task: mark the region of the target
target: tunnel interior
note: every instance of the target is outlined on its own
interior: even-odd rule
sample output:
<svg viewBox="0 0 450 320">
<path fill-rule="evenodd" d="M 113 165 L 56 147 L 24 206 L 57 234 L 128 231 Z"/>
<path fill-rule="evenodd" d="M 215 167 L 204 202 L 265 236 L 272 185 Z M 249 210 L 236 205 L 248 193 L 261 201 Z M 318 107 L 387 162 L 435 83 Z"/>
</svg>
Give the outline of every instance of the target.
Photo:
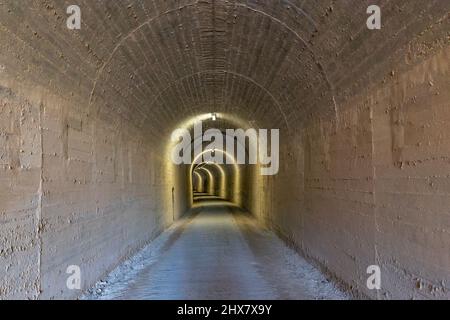
<svg viewBox="0 0 450 320">
<path fill-rule="evenodd" d="M 189 167 L 189 177 L 188 184 L 192 191 L 192 204 L 197 200 L 204 200 L 209 197 L 210 199 L 225 200 L 238 206 L 245 207 L 244 196 L 253 187 L 249 184 L 244 185 L 244 181 L 257 170 L 256 164 L 249 164 L 249 158 L 250 138 L 244 130 L 242 136 L 235 134 L 235 130 L 240 130 L 239 125 L 242 121 L 233 121 L 231 116 L 223 114 L 212 113 L 194 117 L 191 121 L 196 125 L 201 121 L 201 128 L 196 137 L 193 129 L 188 127 L 190 133 L 195 137 L 191 141 L 190 148 L 191 154 L 186 158 L 193 163 Z M 226 130 L 232 130 L 234 134 L 227 134 Z M 232 147 L 227 145 L 227 141 L 232 141 Z M 242 154 L 240 159 L 238 159 L 238 154 Z M 180 142 L 176 138 L 174 142 Z"/>
<path fill-rule="evenodd" d="M 66 288 L 67 267 L 74 264 L 83 270 L 82 291 L 90 287 L 115 266 L 153 240 L 202 201 L 221 200 L 239 207 L 264 227 L 270 229 L 314 265 L 355 296 L 373 299 L 448 299 L 450 295 L 450 175 L 449 103 L 450 99 L 450 1 L 435 0 L 373 0 L 382 9 L 382 29 L 367 29 L 367 8 L 372 1 L 350 0 L 229 1 L 205 0 L 75 1 L 82 12 L 80 30 L 67 28 L 67 5 L 55 0 L 21 2 L 8 0 L 0 4 L 0 222 L 0 299 L 47 299 L 79 297 L 80 292 Z M 224 146 L 208 149 L 212 141 L 195 140 L 195 127 L 202 122 L 201 134 L 214 128 L 226 138 L 228 129 L 279 130 L 279 148 L 276 174 L 264 175 L 267 163 L 242 164 L 237 158 L 240 149 L 250 161 L 249 139 L 231 151 Z M 179 139 L 172 134 L 177 130 L 188 132 L 191 164 L 175 164 L 171 156 Z M 368 266 L 378 265 L 384 278 L 381 290 L 367 288 Z M 226 164 L 213 160 L 218 155 Z M 268 149 L 275 153 L 275 143 Z"/>
</svg>

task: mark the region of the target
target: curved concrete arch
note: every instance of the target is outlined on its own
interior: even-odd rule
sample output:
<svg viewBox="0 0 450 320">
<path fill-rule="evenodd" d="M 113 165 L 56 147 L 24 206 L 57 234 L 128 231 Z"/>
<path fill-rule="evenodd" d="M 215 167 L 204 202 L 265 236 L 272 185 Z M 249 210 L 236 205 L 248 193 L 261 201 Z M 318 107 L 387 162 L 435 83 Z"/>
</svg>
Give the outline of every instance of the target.
<svg viewBox="0 0 450 320">
<path fill-rule="evenodd" d="M 234 164 L 230 165 L 233 169 L 233 175 L 231 179 L 228 179 L 228 184 L 231 185 L 230 192 L 226 193 L 231 195 L 227 197 L 229 200 L 239 205 L 242 205 L 242 197 L 241 193 L 242 185 L 242 175 L 239 167 L 237 163 L 235 158 L 231 157 L 226 151 L 222 150 L 215 150 L 215 152 L 223 153 L 224 156 L 234 161 Z M 207 153 L 210 153 L 214 150 L 204 150 L 201 154 L 194 158 L 192 163 L 188 170 L 190 179 L 192 179 L 191 173 L 197 165 L 198 159 Z M 191 180 L 189 184 L 192 185 L 192 180 Z"/>
<path fill-rule="evenodd" d="M 154 100 L 149 104 L 149 107 L 153 106 L 156 101 L 168 90 L 174 86 L 175 86 L 180 82 L 197 75 L 208 74 L 215 74 L 219 73 L 224 74 L 230 74 L 245 80 L 254 85 L 260 89 L 266 94 L 267 94 L 274 103 L 282 116 L 288 130 L 290 130 L 288 121 L 285 113 L 282 109 L 281 104 L 274 96 L 271 92 L 262 85 L 253 79 L 243 74 L 226 70 L 205 70 L 187 75 L 184 77 L 177 79 L 168 86 L 158 93 Z"/>
<path fill-rule="evenodd" d="M 124 44 L 126 40 L 130 38 L 138 31 L 146 25 L 150 26 L 152 22 L 159 19 L 164 16 L 175 12 L 184 8 L 191 7 L 198 5 L 199 1 L 193 2 L 177 8 L 165 11 L 157 16 L 150 18 L 132 30 L 118 42 L 107 59 L 97 72 L 91 92 L 89 100 L 88 113 L 90 113 L 90 108 L 97 84 L 101 75 L 106 67 L 112 60 L 119 48 Z M 304 39 L 293 29 L 279 19 L 261 10 L 258 10 L 252 7 L 242 3 L 235 2 L 232 5 L 245 8 L 256 14 L 260 14 L 281 26 L 287 30 L 297 38 L 307 49 L 313 56 L 318 67 L 318 72 L 322 74 L 325 81 L 329 87 L 332 93 L 332 101 L 337 109 L 334 91 L 334 87 L 329 80 L 329 79 L 323 66 L 317 58 L 316 54 L 312 48 L 305 39 Z M 196 74 L 209 73 L 207 72 L 222 73 L 220 72 L 232 74 L 252 83 L 267 93 L 274 102 L 283 118 L 283 119 L 290 133 L 289 124 L 286 113 L 283 110 L 280 103 L 269 90 L 255 80 L 245 75 L 228 70 L 219 70 L 221 71 L 211 70 L 202 70 L 195 73 L 176 80 L 169 86 L 165 88 L 157 94 L 155 99 L 149 105 L 153 105 L 164 92 L 182 79 L 191 77 Z M 300 13 L 307 18 L 307 20 L 315 26 L 315 23 L 309 15 L 303 10 L 288 2 L 292 6 Z"/>
<path fill-rule="evenodd" d="M 136 32 L 146 25 L 149 25 L 153 21 L 167 14 L 173 13 L 182 8 L 198 5 L 198 1 L 193 1 L 195 2 L 173 9 L 169 10 L 149 19 L 132 30 L 128 34 L 121 38 L 113 49 L 110 54 L 106 60 L 97 72 L 91 92 L 89 100 L 89 105 L 91 105 L 94 93 L 99 79 L 105 68 L 110 62 L 114 56 L 118 49 L 118 48 L 122 46 L 124 42 L 132 36 Z"/>
<path fill-rule="evenodd" d="M 100 75 L 112 59 L 115 54 L 120 46 L 129 38 L 136 32 L 146 25 L 148 25 L 152 22 L 166 15 L 188 7 L 194 6 L 198 5 L 199 1 L 198 0 L 189 4 L 173 9 L 169 10 L 149 19 L 141 24 L 137 27 L 130 31 L 128 34 L 121 38 L 111 52 L 106 61 L 98 71 L 95 78 L 93 87 L 91 93 L 89 104 L 92 102 L 92 97 L 95 90 L 97 80 L 98 80 Z M 302 38 L 292 29 L 283 23 L 279 20 L 266 13 L 254 9 L 247 5 L 239 3 L 234 3 L 233 5 L 244 7 L 256 13 L 263 14 L 267 17 L 276 22 L 282 25 L 290 31 L 294 33 L 299 40 L 306 46 L 310 49 L 306 41 Z M 307 19 L 315 24 L 311 17 L 302 10 L 300 8 L 296 7 Z M 294 5 L 291 2 L 290 5 Z"/>
<path fill-rule="evenodd" d="M 208 169 L 204 167 L 202 167 L 195 170 L 207 172 L 206 173 L 208 177 L 206 180 L 207 189 L 207 193 L 210 195 L 214 195 L 215 187 L 215 178 L 211 171 Z"/>
<path fill-rule="evenodd" d="M 193 172 L 197 172 L 195 171 L 201 166 L 209 167 L 217 169 L 220 175 L 220 184 L 216 183 L 215 191 L 219 193 L 216 195 L 223 199 L 228 199 L 228 189 L 227 191 L 228 179 L 227 172 L 225 172 L 224 167 L 226 166 L 213 163 L 209 163 L 205 162 L 198 165 L 197 165 L 193 168 Z"/>
<path fill-rule="evenodd" d="M 193 170 L 193 172 L 194 172 L 200 168 L 205 168 L 211 171 L 214 171 L 214 185 L 213 187 L 214 191 L 214 195 L 221 198 L 222 199 L 227 199 L 227 175 L 224 169 L 220 165 L 213 163 L 206 163 L 206 162 L 196 166 Z"/>
<path fill-rule="evenodd" d="M 196 186 L 193 180 L 193 183 L 194 191 L 203 192 L 203 187 L 202 189 L 203 181 L 203 177 L 198 172 L 194 170 L 193 173 L 197 178 L 198 180 L 198 182 Z"/>
</svg>

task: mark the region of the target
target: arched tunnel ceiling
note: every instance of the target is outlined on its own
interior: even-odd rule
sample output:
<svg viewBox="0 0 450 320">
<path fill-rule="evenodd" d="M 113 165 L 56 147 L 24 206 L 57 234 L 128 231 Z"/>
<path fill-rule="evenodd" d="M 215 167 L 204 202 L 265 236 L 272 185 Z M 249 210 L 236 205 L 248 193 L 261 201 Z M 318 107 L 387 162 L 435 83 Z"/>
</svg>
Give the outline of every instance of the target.
<svg viewBox="0 0 450 320">
<path fill-rule="evenodd" d="M 444 23 L 449 6 L 449 1 L 435 0 L 425 1 L 397 0 L 376 1 L 383 9 L 383 29 L 378 32 L 369 31 L 366 27 L 368 1 L 354 0 L 337 1 L 333 0 L 308 1 L 302 0 L 259 1 L 185 0 L 100 1 L 82 0 L 77 1 L 82 10 L 82 29 L 76 33 L 64 29 L 51 38 L 48 30 L 56 30 L 67 16 L 65 12 L 66 6 L 55 0 L 51 1 L 34 1 L 27 10 L 9 3 L 9 10 L 27 15 L 44 6 L 47 13 L 28 20 L 30 24 L 9 28 L 8 21 L 0 23 L 19 38 L 31 37 L 33 31 L 41 41 L 34 44 L 37 56 L 59 55 L 60 59 L 52 59 L 55 69 L 64 69 L 65 73 L 56 78 L 65 77 L 71 80 L 53 84 L 61 87 L 73 82 L 70 75 L 82 72 L 85 76 L 80 86 L 85 93 L 90 112 L 110 113 L 117 112 L 137 126 L 145 128 L 157 136 L 170 130 L 182 119 L 204 112 L 227 112 L 272 128 L 294 128 L 312 112 L 335 112 L 348 91 L 386 75 L 394 60 L 405 55 L 397 54 L 415 41 L 420 42 L 420 33 L 432 29 L 432 23 Z"/>
</svg>

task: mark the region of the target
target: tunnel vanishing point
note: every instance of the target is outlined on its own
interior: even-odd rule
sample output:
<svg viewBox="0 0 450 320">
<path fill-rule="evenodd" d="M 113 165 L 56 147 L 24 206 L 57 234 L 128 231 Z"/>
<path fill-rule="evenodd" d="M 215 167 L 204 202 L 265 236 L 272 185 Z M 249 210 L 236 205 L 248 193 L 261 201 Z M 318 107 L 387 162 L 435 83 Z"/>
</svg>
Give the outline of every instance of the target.
<svg viewBox="0 0 450 320">
<path fill-rule="evenodd" d="M 128 258 L 166 233 L 172 225 L 188 219 L 166 257 L 174 255 L 169 265 L 180 266 L 187 262 L 202 261 L 198 285 L 208 270 L 230 283 L 247 283 L 240 280 L 253 266 L 219 252 L 238 247 L 245 237 L 245 223 L 234 213 L 213 215 L 210 204 L 220 200 L 239 210 L 262 230 L 258 240 L 270 231 L 345 292 L 362 299 L 450 299 L 450 1 L 446 0 L 228 0 L 142 0 L 112 1 L 5 0 L 0 2 L 0 299 L 76 299 Z M 192 164 L 176 164 L 171 160 L 174 130 L 183 129 L 192 132 L 199 121 L 207 129 L 279 130 L 279 169 L 275 175 L 260 175 L 261 164 L 240 164 L 225 148 L 207 149 L 208 142 L 191 140 L 192 147 L 199 144 L 204 150 Z M 275 237 L 234 250 L 241 257 L 255 255 Z M 379 6 L 381 28 L 368 28 L 368 6 Z M 378 270 L 381 281 L 376 289 L 368 285 L 370 270 Z M 202 264 L 214 262 L 204 252 L 217 254 L 220 270 Z M 79 288 L 68 286 L 68 277 L 79 271 Z M 205 156 L 217 153 L 230 160 L 220 164 Z M 286 276 L 282 260 L 270 276 Z M 179 268 L 177 282 L 190 270 Z M 185 241 L 192 251 L 183 251 L 179 241 Z M 69 4 L 80 10 L 72 18 Z M 300 279 L 285 277 L 292 287 Z M 240 144 L 247 157 L 249 151 L 243 139 Z M 272 250 L 269 256 L 276 260 L 278 250 Z M 78 21 L 69 29 L 69 18 Z M 155 263 L 169 261 L 162 255 Z"/>
</svg>

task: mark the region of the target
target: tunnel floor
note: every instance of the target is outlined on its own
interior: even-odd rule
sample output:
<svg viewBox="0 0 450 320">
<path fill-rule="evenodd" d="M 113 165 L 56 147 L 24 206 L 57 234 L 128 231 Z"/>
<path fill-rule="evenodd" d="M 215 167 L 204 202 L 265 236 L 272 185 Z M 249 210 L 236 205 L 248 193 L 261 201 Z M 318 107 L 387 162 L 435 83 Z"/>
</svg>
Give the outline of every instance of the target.
<svg viewBox="0 0 450 320">
<path fill-rule="evenodd" d="M 347 295 L 340 291 L 317 270 L 291 249 L 286 246 L 275 234 L 263 228 L 252 218 L 227 202 L 206 197 L 197 203 L 190 214 L 179 221 L 136 255 L 116 268 L 108 277 L 94 286 L 82 299 L 93 300 L 99 299 L 150 300 L 172 299 L 176 300 L 257 299 L 349 299 Z"/>
</svg>

